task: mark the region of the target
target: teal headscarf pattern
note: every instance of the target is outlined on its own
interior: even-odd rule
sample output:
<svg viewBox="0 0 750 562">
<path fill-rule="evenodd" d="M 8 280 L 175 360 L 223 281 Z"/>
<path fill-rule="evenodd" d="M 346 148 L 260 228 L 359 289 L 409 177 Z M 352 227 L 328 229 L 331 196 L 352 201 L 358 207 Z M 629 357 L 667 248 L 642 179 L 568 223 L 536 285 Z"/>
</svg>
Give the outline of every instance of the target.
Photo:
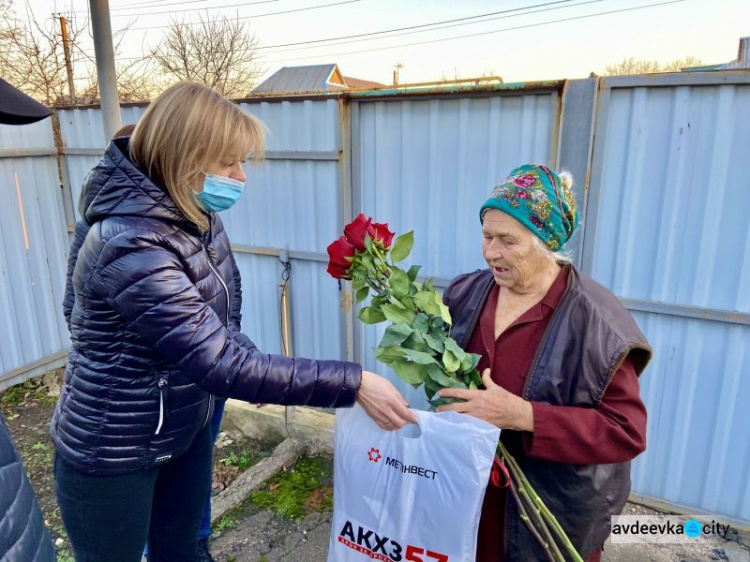
<svg viewBox="0 0 750 562">
<path fill-rule="evenodd" d="M 578 225 L 577 207 L 571 184 L 566 186 L 558 173 L 545 166 L 537 165 L 523 165 L 514 169 L 507 178 L 494 188 L 492 195 L 482 206 L 480 212 L 480 221 L 484 219 L 484 214 L 487 209 L 497 209 L 511 216 L 523 224 L 543 241 L 551 251 L 559 251 L 570 238 Z"/>
</svg>

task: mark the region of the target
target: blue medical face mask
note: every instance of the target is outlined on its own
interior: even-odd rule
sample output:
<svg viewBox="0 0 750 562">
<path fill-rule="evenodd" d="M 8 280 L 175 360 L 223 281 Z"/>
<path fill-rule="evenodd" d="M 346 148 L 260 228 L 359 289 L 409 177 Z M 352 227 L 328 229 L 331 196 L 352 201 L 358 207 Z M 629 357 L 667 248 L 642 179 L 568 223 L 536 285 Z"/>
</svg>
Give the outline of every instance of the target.
<svg viewBox="0 0 750 562">
<path fill-rule="evenodd" d="M 242 194 L 246 182 L 244 182 L 227 177 L 214 174 L 205 174 L 204 184 L 202 192 L 195 192 L 195 196 L 200 205 L 207 211 L 219 212 L 230 208 L 235 204 Z"/>
</svg>

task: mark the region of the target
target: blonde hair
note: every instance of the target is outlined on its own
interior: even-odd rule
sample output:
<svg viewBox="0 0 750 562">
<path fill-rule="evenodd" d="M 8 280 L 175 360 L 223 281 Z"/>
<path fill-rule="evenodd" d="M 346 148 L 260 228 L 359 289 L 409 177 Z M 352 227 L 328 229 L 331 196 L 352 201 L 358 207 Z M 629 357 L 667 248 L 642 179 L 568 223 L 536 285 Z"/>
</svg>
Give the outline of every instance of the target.
<svg viewBox="0 0 750 562">
<path fill-rule="evenodd" d="M 265 127 L 260 120 L 245 112 L 237 105 L 206 86 L 198 83 L 181 82 L 166 90 L 152 102 L 136 126 L 130 141 L 130 157 L 142 167 L 148 176 L 165 188 L 181 212 L 203 232 L 209 229 L 208 217 L 194 197 L 205 168 L 222 159 L 243 160 L 251 155 L 257 160 L 263 157 Z"/>
</svg>

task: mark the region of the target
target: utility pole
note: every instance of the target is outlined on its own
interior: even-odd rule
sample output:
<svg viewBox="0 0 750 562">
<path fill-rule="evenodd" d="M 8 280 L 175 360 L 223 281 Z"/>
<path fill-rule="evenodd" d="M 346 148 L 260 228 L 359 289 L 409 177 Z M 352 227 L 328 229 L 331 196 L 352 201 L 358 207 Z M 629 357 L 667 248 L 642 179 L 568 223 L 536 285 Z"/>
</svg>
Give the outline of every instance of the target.
<svg viewBox="0 0 750 562">
<path fill-rule="evenodd" d="M 70 46 L 69 35 L 68 37 L 67 20 L 63 15 L 59 16 L 61 28 L 61 32 L 63 44 L 69 92 L 69 95 L 71 104 L 75 103 L 76 96 L 75 91 L 75 87 L 73 77 L 73 71 Z"/>
<path fill-rule="evenodd" d="M 393 85 L 398 85 L 399 83 L 399 75 L 400 69 L 404 68 L 404 64 L 399 62 L 394 66 L 393 77 Z"/>
<path fill-rule="evenodd" d="M 108 0 L 89 0 L 97 69 L 98 82 L 103 118 L 103 123 L 105 138 L 107 142 L 121 126 L 121 119 L 119 101 L 117 89 L 117 83 Z"/>
</svg>

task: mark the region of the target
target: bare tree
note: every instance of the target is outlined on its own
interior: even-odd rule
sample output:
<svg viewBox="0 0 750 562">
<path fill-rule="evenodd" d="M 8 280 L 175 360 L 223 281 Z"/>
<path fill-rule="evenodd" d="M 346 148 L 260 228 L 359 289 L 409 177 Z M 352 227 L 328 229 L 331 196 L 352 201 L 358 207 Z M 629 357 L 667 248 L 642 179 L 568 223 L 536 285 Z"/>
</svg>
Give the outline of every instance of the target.
<svg viewBox="0 0 750 562">
<path fill-rule="evenodd" d="M 173 22 L 161 43 L 153 51 L 152 55 L 159 70 L 175 79 L 201 82 L 216 90 L 226 97 L 240 97 L 246 95 L 253 87 L 262 73 L 258 63 L 257 42 L 254 34 L 247 29 L 246 24 L 238 19 L 232 20 L 222 16 L 206 17 L 197 25 L 181 22 Z"/>
<path fill-rule="evenodd" d="M 679 59 L 671 62 L 667 64 L 662 67 L 662 72 L 678 72 L 682 70 L 703 65 L 702 60 L 696 57 L 692 56 L 688 56 L 683 59 Z"/>
<path fill-rule="evenodd" d="M 605 72 L 608 75 L 623 75 L 644 74 L 660 72 L 660 65 L 658 61 L 652 61 L 638 60 L 633 57 L 630 57 L 618 63 L 607 65 Z"/>
<path fill-rule="evenodd" d="M 118 95 L 120 103 L 135 103 L 151 101 L 162 89 L 154 78 L 153 61 L 148 57 L 144 57 L 125 61 L 116 61 Z M 77 103 L 84 104 L 93 104 L 99 101 L 98 79 L 95 66 L 87 65 L 88 72 L 85 81 L 85 86 L 79 89 L 77 96 Z"/>
<path fill-rule="evenodd" d="M 46 105 L 58 105 L 73 101 L 69 99 L 65 58 L 62 37 L 60 33 L 57 20 L 53 18 L 41 23 L 33 18 L 30 7 L 26 3 L 26 22 L 18 21 L 10 9 L 10 2 L 4 2 L 0 15 L 2 19 L 0 39 L 0 73 L 8 81 L 23 91 Z M 69 40 L 75 44 L 86 26 L 80 25 L 70 19 Z M 79 53 L 71 52 L 73 63 L 79 58 Z"/>
<path fill-rule="evenodd" d="M 702 65 L 701 60 L 693 56 L 689 56 L 683 59 L 679 59 L 666 64 L 662 64 L 657 61 L 653 61 L 639 60 L 632 57 L 625 59 L 618 63 L 607 65 L 605 75 L 623 75 L 646 74 L 664 72 L 678 72 L 685 68 Z"/>
</svg>

